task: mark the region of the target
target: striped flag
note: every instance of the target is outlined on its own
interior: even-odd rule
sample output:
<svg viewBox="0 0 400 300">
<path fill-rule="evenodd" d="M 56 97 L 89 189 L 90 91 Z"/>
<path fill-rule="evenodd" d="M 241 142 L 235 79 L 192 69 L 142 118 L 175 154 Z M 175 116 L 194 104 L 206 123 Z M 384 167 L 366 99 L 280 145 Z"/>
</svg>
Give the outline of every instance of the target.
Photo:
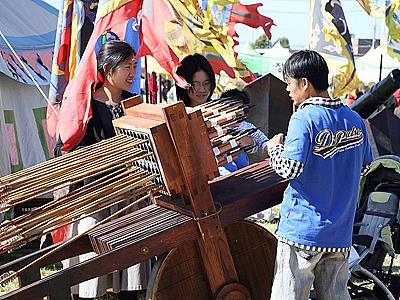
<svg viewBox="0 0 400 300">
<path fill-rule="evenodd" d="M 340 0 L 312 0 L 310 12 L 311 16 L 311 26 L 310 31 L 309 48 L 322 54 L 325 58 L 328 64 L 333 80 L 333 87 L 332 96 L 337 97 L 355 89 L 358 82 L 355 65 L 350 33 L 347 24 L 341 4 Z"/>
<path fill-rule="evenodd" d="M 84 25 L 86 16 L 93 24 L 97 8 L 98 1 L 94 1 L 90 6 L 87 2 L 69 0 L 65 0 L 59 12 L 58 20 L 57 33 L 55 43 L 52 67 L 51 80 L 49 94 L 49 99 L 53 105 L 58 106 L 61 102 L 65 89 L 68 83 L 73 77 L 80 60 L 83 49 L 86 45 L 83 41 L 87 39 L 91 32 L 87 33 L 85 37 L 82 30 Z M 49 127 L 55 130 L 55 125 Z M 51 135 L 54 136 L 56 132 L 52 132 Z"/>
</svg>

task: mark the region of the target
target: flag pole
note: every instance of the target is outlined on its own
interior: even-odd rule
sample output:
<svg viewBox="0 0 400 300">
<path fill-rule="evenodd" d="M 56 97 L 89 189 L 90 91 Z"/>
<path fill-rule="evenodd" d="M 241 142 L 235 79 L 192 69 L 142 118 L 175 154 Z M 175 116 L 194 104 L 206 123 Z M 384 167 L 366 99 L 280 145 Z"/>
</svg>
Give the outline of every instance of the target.
<svg viewBox="0 0 400 300">
<path fill-rule="evenodd" d="M 162 81 L 162 77 L 161 72 L 158 76 L 159 92 L 159 103 L 162 103 L 164 99 L 163 100 L 162 88 L 163 90 Z"/>
<path fill-rule="evenodd" d="M 146 99 L 146 103 L 150 103 L 149 98 L 149 94 L 148 77 L 148 72 L 147 59 L 147 55 L 144 57 L 145 61 L 145 91 Z"/>
<path fill-rule="evenodd" d="M 56 110 L 53 106 L 53 105 L 43 91 L 35 79 L 29 71 L 19 56 L 9 42 L 4 35 L 0 29 L 0 35 L 3 39 L 4 40 L 8 47 L 12 52 L 22 66 L 25 71 L 30 78 L 41 94 L 44 97 L 48 104 L 56 115 L 58 116 L 58 112 Z"/>
</svg>

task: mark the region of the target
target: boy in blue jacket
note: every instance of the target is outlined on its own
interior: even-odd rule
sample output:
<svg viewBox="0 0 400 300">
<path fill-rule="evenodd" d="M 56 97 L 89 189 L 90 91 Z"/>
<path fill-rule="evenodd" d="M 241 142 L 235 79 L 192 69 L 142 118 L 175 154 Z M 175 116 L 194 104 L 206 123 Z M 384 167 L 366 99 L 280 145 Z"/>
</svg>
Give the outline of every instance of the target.
<svg viewBox="0 0 400 300">
<path fill-rule="evenodd" d="M 329 70 L 323 57 L 314 51 L 305 50 L 294 53 L 285 63 L 283 73 L 287 86 L 287 90 L 297 109 L 290 119 L 286 140 L 281 132 L 267 142 L 272 167 L 279 175 L 290 180 L 285 191 L 280 213 L 280 221 L 277 232 L 278 246 L 271 300 L 281 299 L 290 300 L 308 299 L 311 286 L 314 285 L 318 299 L 327 300 L 351 299 L 347 290 L 348 272 L 348 256 L 351 245 L 352 231 L 361 172 L 366 169 L 373 159 L 366 129 L 361 117 L 338 99 L 331 99 L 327 91 Z"/>
</svg>

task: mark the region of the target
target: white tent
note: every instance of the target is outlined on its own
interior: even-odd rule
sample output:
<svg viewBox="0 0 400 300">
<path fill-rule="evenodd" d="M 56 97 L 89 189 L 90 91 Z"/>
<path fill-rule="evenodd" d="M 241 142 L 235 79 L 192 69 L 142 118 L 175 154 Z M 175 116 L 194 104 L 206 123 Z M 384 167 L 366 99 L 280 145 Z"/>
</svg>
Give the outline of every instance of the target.
<svg viewBox="0 0 400 300">
<path fill-rule="evenodd" d="M 47 103 L 31 79 L 28 74 L 32 75 L 35 81 L 39 84 L 46 96 L 48 92 L 52 62 L 52 55 L 57 25 L 58 11 L 54 8 L 41 0 L 14 0 L 12 1 L 0 1 L 0 29 L 1 33 L 0 40 L 0 176 L 5 175 L 36 164 L 50 158 L 51 149 L 54 145 L 54 140 L 47 135 L 46 124 L 46 111 Z M 24 64 L 27 70 L 23 69 Z"/>
<path fill-rule="evenodd" d="M 0 172 L 0 176 L 28 167 L 48 159 L 54 147 L 54 140 L 47 135 L 46 124 L 46 102 L 35 86 L 20 83 L 1 73 L 0 74 Z M 48 94 L 48 86 L 41 86 L 45 93 Z"/>
<path fill-rule="evenodd" d="M 237 50 L 239 59 L 253 72 L 256 73 L 265 74 L 270 73 L 279 78 L 282 79 L 282 69 L 285 62 L 291 55 L 288 49 L 281 46 L 278 42 L 273 48 L 269 49 L 263 49 L 261 52 L 264 54 L 260 54 L 260 49 L 254 49 L 254 50 L 244 47 Z"/>
<path fill-rule="evenodd" d="M 383 45 L 379 45 L 378 47 L 374 49 L 372 48 L 363 56 L 357 59 L 356 60 L 357 75 L 360 80 L 366 84 L 371 83 L 369 82 L 377 83 L 379 80 L 380 67 L 381 57 L 382 55 L 382 70 L 381 79 L 385 78 L 393 69 L 400 67 L 400 61 L 397 60 L 388 55 Z"/>
</svg>

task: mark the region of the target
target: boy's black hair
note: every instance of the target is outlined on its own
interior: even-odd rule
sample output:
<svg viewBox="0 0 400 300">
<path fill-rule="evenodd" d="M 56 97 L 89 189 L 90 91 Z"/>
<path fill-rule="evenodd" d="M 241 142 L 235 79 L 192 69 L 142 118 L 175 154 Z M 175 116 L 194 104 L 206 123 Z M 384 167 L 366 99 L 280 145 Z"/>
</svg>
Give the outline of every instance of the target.
<svg viewBox="0 0 400 300">
<path fill-rule="evenodd" d="M 195 73 L 201 70 L 205 72 L 208 76 L 210 80 L 211 85 L 210 86 L 210 95 L 207 101 L 210 100 L 214 90 L 216 86 L 214 71 L 211 65 L 207 59 L 203 55 L 197 54 L 187 56 L 181 61 L 181 65 L 177 69 L 176 74 L 184 78 L 188 83 L 192 83 L 194 73 Z M 190 100 L 188 96 L 188 90 L 180 87 L 176 85 L 176 93 L 178 100 L 182 100 L 186 106 L 190 106 Z"/>
<path fill-rule="evenodd" d="M 248 97 L 247 93 L 236 88 L 235 89 L 231 89 L 226 91 L 221 94 L 221 98 L 233 98 L 237 99 L 241 101 L 245 104 L 249 104 L 250 102 L 249 95 Z"/>
<path fill-rule="evenodd" d="M 285 79 L 289 77 L 297 79 L 305 78 L 310 81 L 316 91 L 326 91 L 329 85 L 328 82 L 328 78 L 329 70 L 326 62 L 324 58 L 318 53 L 314 51 L 310 50 L 301 50 L 291 55 L 284 65 L 283 72 L 283 76 Z"/>
</svg>

